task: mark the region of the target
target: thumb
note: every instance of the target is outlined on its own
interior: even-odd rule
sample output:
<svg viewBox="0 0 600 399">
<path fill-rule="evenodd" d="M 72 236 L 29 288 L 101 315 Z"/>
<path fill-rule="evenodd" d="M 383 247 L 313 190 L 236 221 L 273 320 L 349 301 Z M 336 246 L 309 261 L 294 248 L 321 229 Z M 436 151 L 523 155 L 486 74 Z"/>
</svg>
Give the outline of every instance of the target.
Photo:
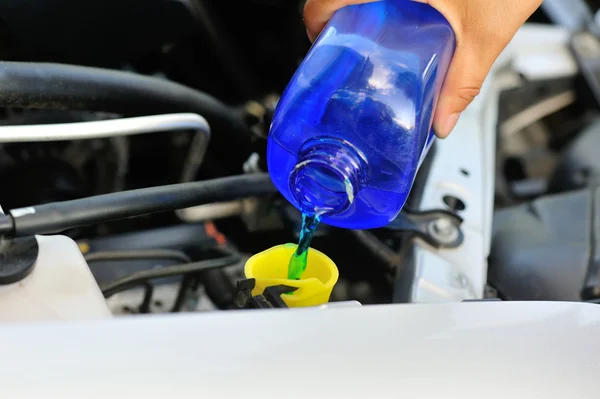
<svg viewBox="0 0 600 399">
<path fill-rule="evenodd" d="M 493 60 L 485 60 L 466 45 L 458 45 L 451 63 L 440 94 L 433 122 L 434 130 L 439 138 L 445 138 L 450 134 L 455 127 L 461 114 L 480 92 L 483 83 L 493 63 Z"/>
</svg>

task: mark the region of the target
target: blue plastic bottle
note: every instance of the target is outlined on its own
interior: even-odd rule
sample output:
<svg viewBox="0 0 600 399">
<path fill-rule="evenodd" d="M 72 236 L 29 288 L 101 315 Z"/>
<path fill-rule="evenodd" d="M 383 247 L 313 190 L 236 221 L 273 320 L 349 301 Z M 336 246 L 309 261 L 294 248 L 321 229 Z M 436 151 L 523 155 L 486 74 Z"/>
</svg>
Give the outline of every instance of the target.
<svg viewBox="0 0 600 399">
<path fill-rule="evenodd" d="M 417 171 L 434 138 L 431 125 L 440 90 L 455 48 L 454 32 L 446 19 L 429 5 L 406 0 L 385 0 L 376 2 L 345 7 L 336 13 L 319 37 L 288 85 L 276 109 L 268 141 L 268 166 L 273 182 L 285 198 L 305 214 L 321 214 L 323 223 L 345 228 L 364 229 L 385 226 L 397 216 L 406 201 Z"/>
</svg>

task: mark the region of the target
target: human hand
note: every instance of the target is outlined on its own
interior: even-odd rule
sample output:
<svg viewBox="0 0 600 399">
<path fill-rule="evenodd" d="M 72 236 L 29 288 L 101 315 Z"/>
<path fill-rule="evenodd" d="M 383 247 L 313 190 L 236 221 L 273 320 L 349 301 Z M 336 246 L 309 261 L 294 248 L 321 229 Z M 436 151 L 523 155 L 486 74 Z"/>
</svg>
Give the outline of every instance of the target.
<svg viewBox="0 0 600 399">
<path fill-rule="evenodd" d="M 457 45 L 439 100 L 433 122 L 435 133 L 442 138 L 447 137 L 455 127 L 460 115 L 479 93 L 483 83 L 493 64 L 503 50 L 511 40 L 517 31 L 541 4 L 544 0 L 411 0 L 429 4 L 441 13 L 450 23 L 456 35 Z M 373 2 L 379 0 L 307 0 L 304 10 L 304 20 L 309 38 L 314 41 L 336 10 L 349 5 Z"/>
</svg>

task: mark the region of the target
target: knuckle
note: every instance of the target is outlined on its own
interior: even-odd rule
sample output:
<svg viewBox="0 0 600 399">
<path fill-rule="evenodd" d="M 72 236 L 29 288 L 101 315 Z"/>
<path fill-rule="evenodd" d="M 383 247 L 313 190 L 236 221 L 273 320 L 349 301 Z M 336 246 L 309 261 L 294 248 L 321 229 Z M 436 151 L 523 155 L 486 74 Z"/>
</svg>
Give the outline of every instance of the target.
<svg viewBox="0 0 600 399">
<path fill-rule="evenodd" d="M 480 93 L 481 89 L 481 85 L 471 85 L 473 86 L 468 86 L 462 87 L 457 90 L 457 97 L 464 101 L 468 103 L 472 102 Z"/>
</svg>

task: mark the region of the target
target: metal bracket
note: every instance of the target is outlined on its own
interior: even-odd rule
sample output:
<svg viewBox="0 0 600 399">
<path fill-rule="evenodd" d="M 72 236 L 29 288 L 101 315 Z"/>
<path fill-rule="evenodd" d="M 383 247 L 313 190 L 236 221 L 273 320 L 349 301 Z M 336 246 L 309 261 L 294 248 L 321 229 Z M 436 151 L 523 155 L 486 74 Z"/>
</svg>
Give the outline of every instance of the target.
<svg viewBox="0 0 600 399">
<path fill-rule="evenodd" d="M 394 221 L 389 224 L 385 229 L 397 232 L 408 233 L 423 240 L 428 244 L 436 248 L 456 248 L 460 246 L 464 240 L 464 236 L 460 228 L 463 221 L 461 217 L 449 211 L 443 210 L 434 210 L 418 212 L 409 210 L 405 208 Z"/>
</svg>

